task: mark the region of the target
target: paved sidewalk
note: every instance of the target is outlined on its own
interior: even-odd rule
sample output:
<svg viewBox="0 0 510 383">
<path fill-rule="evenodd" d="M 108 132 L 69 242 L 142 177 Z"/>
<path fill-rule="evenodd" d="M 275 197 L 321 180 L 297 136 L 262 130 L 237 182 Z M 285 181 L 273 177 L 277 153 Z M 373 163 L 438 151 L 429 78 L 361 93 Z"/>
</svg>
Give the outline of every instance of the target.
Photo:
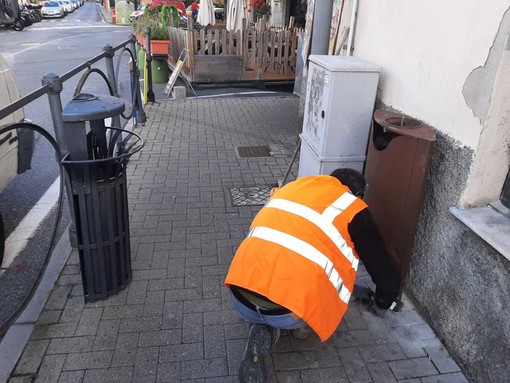
<svg viewBox="0 0 510 383">
<path fill-rule="evenodd" d="M 84 304 L 77 252 L 73 251 L 50 296 L 10 380 L 11 383 L 40 382 L 141 382 L 235 382 L 247 335 L 247 328 L 232 308 L 223 281 L 236 248 L 245 236 L 250 223 L 260 206 L 233 207 L 229 189 L 237 187 L 272 186 L 284 175 L 293 153 L 299 128 L 297 118 L 298 98 L 282 97 L 211 99 L 169 101 L 147 107 L 149 122 L 137 132 L 146 139 L 146 145 L 129 163 L 128 172 L 133 278 L 127 289 L 106 301 Z M 302 342 L 285 333 L 267 362 L 271 382 L 352 382 L 461 383 L 467 381 L 434 334 L 406 298 L 403 312 L 389 313 L 383 318 L 372 315 L 360 303 L 352 302 L 345 318 L 332 338 L 322 345 L 316 337 Z M 235 147 L 269 145 L 272 157 L 240 158 Z M 361 278 L 368 283 L 369 279 L 362 271 Z"/>
</svg>

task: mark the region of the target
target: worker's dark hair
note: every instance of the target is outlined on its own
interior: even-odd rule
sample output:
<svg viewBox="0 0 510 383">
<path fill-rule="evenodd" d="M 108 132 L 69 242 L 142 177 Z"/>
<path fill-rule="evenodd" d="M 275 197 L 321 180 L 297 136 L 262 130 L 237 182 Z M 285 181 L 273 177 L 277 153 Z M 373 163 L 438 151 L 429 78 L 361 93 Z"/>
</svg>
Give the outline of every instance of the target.
<svg viewBox="0 0 510 383">
<path fill-rule="evenodd" d="M 338 168 L 333 171 L 330 175 L 338 179 L 343 185 L 347 186 L 354 195 L 362 197 L 365 190 L 366 185 L 366 181 L 361 173 L 353 169 L 347 168 Z"/>
</svg>

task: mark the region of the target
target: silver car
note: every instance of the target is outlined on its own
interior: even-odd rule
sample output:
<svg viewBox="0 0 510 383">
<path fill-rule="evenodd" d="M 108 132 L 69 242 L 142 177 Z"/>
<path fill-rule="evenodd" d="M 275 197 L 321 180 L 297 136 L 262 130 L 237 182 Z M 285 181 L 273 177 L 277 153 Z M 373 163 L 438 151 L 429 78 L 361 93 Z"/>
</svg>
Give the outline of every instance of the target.
<svg viewBox="0 0 510 383">
<path fill-rule="evenodd" d="M 41 9 L 41 13 L 43 17 L 44 18 L 48 18 L 55 17 L 60 18 L 64 17 L 64 11 L 60 4 L 56 1 L 45 1 L 42 8 Z"/>
</svg>

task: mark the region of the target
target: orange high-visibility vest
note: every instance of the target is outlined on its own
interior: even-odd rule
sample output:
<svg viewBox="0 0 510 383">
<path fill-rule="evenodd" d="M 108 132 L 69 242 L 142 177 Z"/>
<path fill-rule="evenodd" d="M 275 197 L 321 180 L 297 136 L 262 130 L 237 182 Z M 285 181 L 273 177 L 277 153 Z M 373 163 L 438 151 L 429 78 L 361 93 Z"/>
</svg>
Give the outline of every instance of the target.
<svg viewBox="0 0 510 383">
<path fill-rule="evenodd" d="M 348 188 L 334 177 L 324 175 L 320 176 L 303 177 L 276 191 L 269 202 L 259 212 L 252 223 L 248 237 L 240 245 L 231 264 L 225 283 L 241 287 L 262 295 L 274 302 L 285 307 L 303 319 L 317 334 L 323 342 L 331 336 L 338 326 L 346 311 L 354 285 L 359 260 L 348 231 L 348 225 L 357 213 L 367 207 L 363 201 L 350 193 Z"/>
</svg>

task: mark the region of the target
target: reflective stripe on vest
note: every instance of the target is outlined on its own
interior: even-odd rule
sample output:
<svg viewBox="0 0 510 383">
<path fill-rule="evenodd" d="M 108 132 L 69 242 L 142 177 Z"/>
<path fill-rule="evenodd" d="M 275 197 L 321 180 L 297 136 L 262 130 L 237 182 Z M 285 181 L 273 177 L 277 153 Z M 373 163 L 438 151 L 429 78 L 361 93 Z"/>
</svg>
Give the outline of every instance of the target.
<svg viewBox="0 0 510 383">
<path fill-rule="evenodd" d="M 322 253 L 314 247 L 302 240 L 283 232 L 273 229 L 265 227 L 255 227 L 250 232 L 248 236 L 265 240 L 277 244 L 290 250 L 319 265 L 325 272 L 330 282 L 338 293 L 339 297 L 344 303 L 348 304 L 350 299 L 351 293 L 343 283 L 342 279 L 334 267 L 332 262 Z"/>
<path fill-rule="evenodd" d="M 264 207 L 274 208 L 297 215 L 307 220 L 315 225 L 322 230 L 324 234 L 328 237 L 351 264 L 353 269 L 357 271 L 359 260 L 355 257 L 351 248 L 334 225 L 332 223 L 337 216 L 351 205 L 357 198 L 350 193 L 346 192 L 320 214 L 314 210 L 306 206 L 297 203 L 282 199 L 271 199 Z"/>
</svg>

